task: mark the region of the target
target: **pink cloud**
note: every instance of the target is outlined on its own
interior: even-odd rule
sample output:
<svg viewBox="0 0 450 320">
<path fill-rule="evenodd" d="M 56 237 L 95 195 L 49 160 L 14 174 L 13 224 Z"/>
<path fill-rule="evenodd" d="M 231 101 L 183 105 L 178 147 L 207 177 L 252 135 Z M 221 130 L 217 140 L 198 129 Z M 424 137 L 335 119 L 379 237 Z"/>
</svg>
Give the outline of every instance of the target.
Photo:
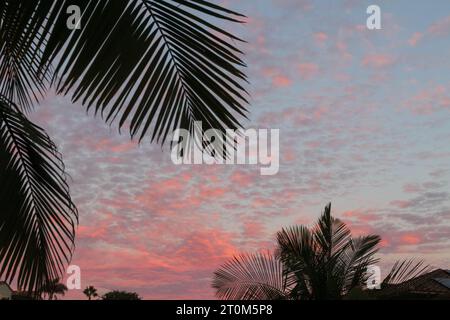
<svg viewBox="0 0 450 320">
<path fill-rule="evenodd" d="M 271 207 L 269 206 L 273 205 L 273 200 L 266 198 L 260 197 L 256 197 L 258 198 L 254 198 L 252 202 L 252 206 L 255 208 L 262 207 Z"/>
<path fill-rule="evenodd" d="M 309 80 L 312 78 L 313 78 L 318 75 L 319 70 L 319 66 L 317 64 L 313 63 L 302 63 L 298 65 L 298 70 L 302 79 L 305 80 Z"/>
<path fill-rule="evenodd" d="M 279 6 L 290 11 L 297 10 L 304 11 L 308 11 L 312 9 L 313 9 L 313 1 L 311 0 L 274 0 L 274 1 L 278 7 Z"/>
<path fill-rule="evenodd" d="M 254 175 L 241 171 L 235 170 L 231 176 L 230 178 L 232 183 L 237 186 L 244 187 L 251 185 L 254 181 Z"/>
<path fill-rule="evenodd" d="M 422 32 L 417 32 L 412 35 L 408 41 L 408 42 L 411 46 L 415 46 L 426 37 L 434 37 L 445 36 L 449 34 L 450 34 L 450 16 L 448 16 L 432 24 L 426 31 Z"/>
<path fill-rule="evenodd" d="M 137 146 L 135 142 L 127 142 L 129 143 L 124 143 L 116 145 L 110 148 L 111 151 L 115 153 L 119 153 L 126 152 L 135 148 L 137 148 Z"/>
<path fill-rule="evenodd" d="M 395 59 L 389 55 L 385 54 L 369 54 L 364 57 L 362 63 L 365 66 L 378 69 L 381 68 L 385 68 L 393 65 L 395 61 Z"/>
<path fill-rule="evenodd" d="M 195 216 L 191 215 L 177 218 L 175 222 L 168 217 L 161 219 L 153 219 L 149 217 L 145 219 L 119 219 L 122 215 L 99 214 L 96 222 L 80 227 L 78 237 L 83 250 L 77 250 L 73 263 L 79 265 L 83 271 L 83 286 L 92 284 L 99 288 L 132 290 L 138 292 L 147 299 L 184 299 L 195 297 L 206 299 L 211 298 L 213 294 L 209 284 L 209 277 L 215 269 L 225 261 L 240 251 L 233 242 L 237 239 L 237 234 L 230 232 L 210 223 L 206 224 L 197 211 Z M 69 293 L 69 298 L 84 298 L 73 291 Z M 248 232 L 256 232 L 257 230 L 248 225 Z M 174 286 L 181 286 L 183 290 L 175 290 Z"/>
<path fill-rule="evenodd" d="M 93 239 L 104 238 L 107 234 L 107 227 L 104 225 L 100 225 L 98 224 L 94 226 L 84 225 L 80 225 L 78 228 L 77 233 L 77 237 L 80 238 L 88 238 Z"/>
<path fill-rule="evenodd" d="M 208 266 L 211 268 L 215 268 L 219 265 L 226 259 L 231 257 L 239 251 L 232 243 L 233 235 L 219 230 L 214 229 L 208 230 L 209 229 L 198 232 L 193 232 L 174 253 L 175 258 L 181 260 L 178 267 L 186 268 L 186 262 L 192 268 L 196 268 L 201 260 L 203 267 Z"/>
<path fill-rule="evenodd" d="M 284 151 L 282 156 L 284 161 L 287 162 L 291 162 L 295 161 L 296 157 L 296 153 L 293 148 L 288 148 L 290 147 L 283 149 Z"/>
<path fill-rule="evenodd" d="M 325 32 L 317 32 L 313 34 L 314 39 L 316 43 L 321 44 L 322 44 L 327 41 L 329 37 L 328 36 Z"/>
<path fill-rule="evenodd" d="M 379 246 L 382 248 L 385 248 L 390 246 L 390 242 L 386 239 L 381 239 L 380 244 L 379 242 Z"/>
<path fill-rule="evenodd" d="M 202 198 L 209 199 L 214 199 L 220 197 L 221 197 L 226 194 L 227 190 L 223 189 L 225 188 L 217 187 L 204 186 L 200 189 L 199 193 Z"/>
<path fill-rule="evenodd" d="M 351 78 L 350 74 L 349 74 L 345 72 L 338 72 L 338 73 L 334 75 L 334 77 L 337 81 L 344 82 L 348 82 L 352 79 Z"/>
<path fill-rule="evenodd" d="M 422 33 L 418 32 L 417 32 L 413 34 L 408 41 L 408 43 L 412 46 L 416 46 L 422 39 L 424 35 Z"/>
<path fill-rule="evenodd" d="M 380 220 L 379 216 L 373 213 L 366 211 L 352 210 L 354 211 L 347 211 L 342 214 L 342 217 L 347 218 L 363 223 L 368 223 L 375 222 Z"/>
<path fill-rule="evenodd" d="M 357 237 L 361 236 L 365 236 L 369 234 L 373 234 L 374 232 L 373 228 L 366 224 L 362 223 L 357 223 L 346 221 L 345 220 L 346 225 L 350 228 L 352 236 Z"/>
<path fill-rule="evenodd" d="M 270 68 L 264 68 L 262 71 L 263 76 L 267 78 L 270 78 L 272 82 L 272 85 L 276 87 L 286 87 L 291 85 L 292 84 L 292 80 L 280 70 L 277 68 L 268 67 Z"/>
<path fill-rule="evenodd" d="M 450 33 L 450 16 L 436 22 L 429 27 L 428 29 L 428 33 L 432 35 L 439 36 L 441 36 L 446 35 Z"/>
<path fill-rule="evenodd" d="M 392 201 L 391 204 L 392 205 L 399 208 L 404 209 L 409 207 L 413 204 L 409 201 L 403 200 L 394 200 L 396 201 Z"/>
<path fill-rule="evenodd" d="M 338 40 L 336 43 L 335 47 L 339 54 L 341 58 L 341 60 L 346 61 L 351 60 L 353 56 L 352 55 L 349 50 L 347 43 L 342 40 Z"/>
<path fill-rule="evenodd" d="M 255 220 L 251 220 L 249 221 L 245 221 L 244 224 L 244 230 L 243 234 L 246 239 L 253 239 L 262 237 L 262 236 L 266 234 L 264 233 L 265 229 L 264 224 L 259 221 Z"/>
<path fill-rule="evenodd" d="M 430 114 L 437 111 L 450 108 L 450 96 L 448 92 L 447 88 L 442 85 L 438 85 L 430 88 L 424 89 L 420 91 L 415 95 L 411 98 L 406 101 L 403 105 L 406 108 L 417 114 Z"/>
<path fill-rule="evenodd" d="M 291 78 L 290 80 L 287 76 L 279 75 L 277 76 L 275 76 L 272 80 L 274 86 L 277 87 L 286 87 L 291 85 L 292 83 Z"/>
<path fill-rule="evenodd" d="M 422 191 L 422 187 L 420 185 L 416 184 L 407 184 L 403 186 L 403 191 L 407 193 L 416 193 Z"/>
<path fill-rule="evenodd" d="M 405 234 L 400 237 L 401 244 L 409 245 L 413 245 L 418 244 L 421 242 L 421 238 L 419 235 L 410 233 L 412 234 Z"/>
<path fill-rule="evenodd" d="M 128 141 L 119 143 L 111 137 L 107 137 L 100 139 L 93 139 L 87 135 L 85 135 L 78 138 L 75 142 L 77 144 L 82 145 L 90 150 L 98 152 L 102 152 L 123 153 L 138 148 L 137 143 L 133 141 Z"/>
</svg>

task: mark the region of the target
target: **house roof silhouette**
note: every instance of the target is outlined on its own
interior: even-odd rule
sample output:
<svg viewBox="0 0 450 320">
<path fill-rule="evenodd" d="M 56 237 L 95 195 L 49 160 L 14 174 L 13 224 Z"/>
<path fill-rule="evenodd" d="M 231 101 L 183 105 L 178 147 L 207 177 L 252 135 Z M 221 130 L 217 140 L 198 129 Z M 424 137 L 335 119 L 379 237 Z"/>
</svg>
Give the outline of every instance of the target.
<svg viewBox="0 0 450 320">
<path fill-rule="evenodd" d="M 0 300 L 5 299 L 11 299 L 12 295 L 14 294 L 14 292 L 10 286 L 9 285 L 9 284 L 3 281 L 0 281 Z"/>
<path fill-rule="evenodd" d="M 450 298 L 450 270 L 438 269 L 401 283 L 389 286 L 383 290 L 385 294 L 394 295 L 414 295 L 418 297 L 423 296 L 431 298 Z"/>
</svg>

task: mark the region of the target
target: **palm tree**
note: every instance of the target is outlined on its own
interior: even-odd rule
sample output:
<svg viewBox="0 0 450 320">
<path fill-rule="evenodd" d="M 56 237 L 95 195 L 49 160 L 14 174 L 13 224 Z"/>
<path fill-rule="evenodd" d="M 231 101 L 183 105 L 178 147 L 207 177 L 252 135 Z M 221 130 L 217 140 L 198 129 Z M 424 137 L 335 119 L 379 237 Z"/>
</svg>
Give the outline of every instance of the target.
<svg viewBox="0 0 450 320">
<path fill-rule="evenodd" d="M 368 280 L 367 268 L 378 261 L 374 256 L 381 238 L 376 235 L 371 235 L 353 238 L 349 229 L 343 222 L 331 216 L 331 203 L 325 209 L 315 226 L 308 228 L 304 226 L 296 226 L 281 230 L 277 235 L 277 248 L 275 254 L 267 253 L 245 254 L 235 257 L 226 263 L 214 273 L 213 286 L 219 299 L 242 300 L 274 300 L 278 299 L 311 300 L 342 299 L 354 290 L 362 288 Z M 421 263 L 415 264 L 411 262 L 396 264 L 392 270 L 382 283 L 383 287 L 425 273 L 429 269 L 421 267 Z"/>
<path fill-rule="evenodd" d="M 66 285 L 62 283 L 61 283 L 59 277 L 48 282 L 44 287 L 42 291 L 43 291 L 44 296 L 48 296 L 48 300 L 57 300 L 57 295 L 61 295 L 64 296 L 68 289 Z"/>
<path fill-rule="evenodd" d="M 92 298 L 94 298 L 98 297 L 97 290 L 96 288 L 92 286 L 89 286 L 85 288 L 83 292 L 88 298 L 88 300 L 92 300 Z"/>
<path fill-rule="evenodd" d="M 27 116 L 52 87 L 57 94 L 70 96 L 73 102 L 79 102 L 95 114 L 100 114 L 108 124 L 117 124 L 120 129 L 126 127 L 131 137 L 141 141 L 147 136 L 150 141 L 164 145 L 168 143 L 171 132 L 180 128 L 194 132 L 214 128 L 222 131 L 240 128 L 242 119 L 247 116 L 245 90 L 242 85 L 247 80 L 242 70 L 241 52 L 235 44 L 241 40 L 214 23 L 218 21 L 241 22 L 242 15 L 205 0 L 60 0 L 56 1 L 0 0 L 0 204 L 0 279 L 9 283 L 16 282 L 19 290 L 41 291 L 46 283 L 61 276 L 73 253 L 78 213 L 70 195 L 61 155 L 45 131 L 31 122 Z M 81 11 L 80 29 L 71 30 L 68 26 L 68 7 L 77 5 Z"/>
</svg>

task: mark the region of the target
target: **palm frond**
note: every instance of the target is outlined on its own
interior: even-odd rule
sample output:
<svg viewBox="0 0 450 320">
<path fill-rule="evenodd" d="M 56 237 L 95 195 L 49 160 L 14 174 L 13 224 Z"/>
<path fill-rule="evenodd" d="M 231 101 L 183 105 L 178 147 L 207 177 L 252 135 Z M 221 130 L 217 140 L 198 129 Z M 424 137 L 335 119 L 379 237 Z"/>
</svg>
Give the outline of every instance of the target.
<svg viewBox="0 0 450 320">
<path fill-rule="evenodd" d="M 109 124 L 117 123 L 119 128 L 127 127 L 131 136 L 141 140 L 148 135 L 151 140 L 163 145 L 176 129 L 187 129 L 193 134 L 197 131 L 236 129 L 241 128 L 241 120 L 247 117 L 247 92 L 242 85 L 247 81 L 242 69 L 245 65 L 241 59 L 242 53 L 235 44 L 242 40 L 212 22 L 223 20 L 239 23 L 244 16 L 206 0 L 131 0 L 127 1 L 105 0 L 67 0 L 53 1 L 4 0 L 0 5 L 0 94 L 26 111 L 47 91 L 49 84 L 54 84 L 59 94 L 71 95 L 73 102 L 79 101 L 89 109 L 99 113 Z M 78 6 L 82 11 L 81 29 L 72 31 L 67 26 L 68 15 L 66 9 L 72 5 Z"/>
<path fill-rule="evenodd" d="M 352 260 L 351 258 L 352 263 L 360 263 L 361 261 L 365 261 L 369 258 L 371 263 L 376 263 L 378 260 L 372 260 L 372 258 L 379 250 L 378 246 L 381 240 L 381 237 L 377 235 L 370 235 L 366 236 L 363 236 L 351 239 L 351 246 L 353 255 Z"/>
<path fill-rule="evenodd" d="M 335 269 L 335 273 L 338 277 L 341 276 L 341 288 L 342 294 L 346 294 L 356 287 L 359 287 L 366 283 L 368 278 L 367 271 L 368 267 L 376 263 L 380 260 L 373 256 L 378 252 L 378 246 L 381 239 L 378 235 L 369 235 L 367 236 L 359 237 L 351 240 L 349 245 L 339 256 Z"/>
<path fill-rule="evenodd" d="M 194 123 L 201 122 L 203 132 L 212 129 L 220 130 L 241 128 L 239 118 L 246 117 L 247 94 L 243 86 L 247 76 L 240 70 L 245 66 L 240 57 L 241 52 L 234 43 L 242 41 L 225 30 L 214 25 L 211 21 L 222 20 L 238 22 L 241 15 L 205 0 L 142 0 L 138 1 L 94 0 L 74 1 L 62 1 L 65 7 L 70 4 L 79 5 L 83 13 L 81 30 L 69 31 L 66 26 L 66 17 L 56 14 L 42 60 L 42 68 L 55 62 L 54 80 L 58 93 L 71 95 L 74 102 L 79 101 L 90 110 L 100 113 L 110 125 L 117 120 L 120 129 L 127 125 L 131 136 L 142 140 L 149 132 L 151 140 L 163 144 L 175 129 L 187 129 L 193 134 L 198 127 Z"/>
<path fill-rule="evenodd" d="M 304 226 L 293 226 L 288 228 L 283 228 L 277 235 L 277 239 L 278 247 L 276 251 L 276 256 L 282 261 L 287 282 L 288 287 L 292 287 L 291 296 L 296 299 L 310 299 L 313 295 L 312 291 L 314 284 L 320 282 L 319 276 L 320 272 L 318 265 L 318 261 L 316 253 L 317 247 L 312 234 L 308 228 Z"/>
<path fill-rule="evenodd" d="M 385 278 L 382 283 L 382 285 L 387 285 L 398 284 L 420 276 L 433 270 L 433 268 L 425 263 L 423 260 L 408 259 L 406 260 L 396 262 L 389 273 Z"/>
<path fill-rule="evenodd" d="M 287 299 L 289 296 L 287 290 L 287 285 L 282 263 L 277 258 L 270 254 L 258 253 L 256 254 L 242 255 L 235 257 L 226 263 L 214 273 L 213 286 L 216 290 L 216 295 L 219 299 L 232 300 L 268 300 Z"/>
<path fill-rule="evenodd" d="M 352 239 L 350 229 L 342 222 L 331 215 L 331 205 L 327 205 L 324 212 L 315 226 L 309 229 L 305 226 L 295 226 L 284 229 L 277 234 L 278 246 L 277 253 L 284 265 L 288 275 L 288 284 L 294 288 L 290 294 L 296 299 L 338 299 L 355 287 L 364 284 L 365 280 L 367 267 L 377 261 L 374 257 L 380 238 L 374 235 Z"/>
<path fill-rule="evenodd" d="M 45 45 L 48 22 L 47 16 L 55 5 L 52 1 L 14 1 L 6 0 L 0 2 L 0 95 L 19 106 L 22 111 L 30 111 L 32 105 L 40 99 L 46 91 L 51 80 L 51 66 L 45 65 L 46 72 L 42 72 L 41 66 L 43 53 L 42 49 Z"/>
<path fill-rule="evenodd" d="M 54 144 L 42 129 L 31 123 L 18 109 L 12 102 L 0 97 L 0 198 L 2 202 L 0 212 L 0 278 L 8 282 L 16 281 L 18 286 L 22 290 L 35 291 L 41 290 L 44 285 L 53 279 L 58 278 L 63 274 L 65 264 L 70 261 L 74 243 L 74 227 L 77 222 L 77 211 L 70 197 L 63 165 L 61 158 Z"/>
<path fill-rule="evenodd" d="M 345 250 L 346 246 L 350 243 L 351 237 L 351 232 L 346 224 L 335 218 L 331 214 L 331 202 L 325 208 L 322 215 L 313 229 L 314 239 L 320 247 L 324 259 L 330 259 L 339 255 L 342 250 Z"/>
<path fill-rule="evenodd" d="M 277 255 L 284 261 L 293 260 L 299 262 L 306 263 L 310 262 L 311 264 L 315 258 L 315 250 L 316 244 L 314 240 L 313 236 L 308 228 L 304 226 L 293 226 L 288 228 L 284 228 L 277 233 L 277 243 L 278 241 Z"/>
</svg>

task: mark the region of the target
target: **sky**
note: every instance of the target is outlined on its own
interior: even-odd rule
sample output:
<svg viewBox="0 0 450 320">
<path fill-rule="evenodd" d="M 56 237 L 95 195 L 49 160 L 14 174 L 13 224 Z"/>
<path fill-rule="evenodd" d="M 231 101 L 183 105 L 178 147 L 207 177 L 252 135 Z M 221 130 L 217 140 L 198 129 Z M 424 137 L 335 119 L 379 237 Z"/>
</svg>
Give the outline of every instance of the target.
<svg viewBox="0 0 450 320">
<path fill-rule="evenodd" d="M 380 0 L 360 1 L 264 0 L 252 1 L 225 0 L 220 3 L 247 16 L 246 24 L 227 27 L 248 42 L 238 45 L 246 54 L 250 118 L 244 127 L 280 129 L 280 170 L 276 176 L 261 176 L 259 166 L 177 166 L 172 163 L 168 150 L 145 142 L 139 145 L 117 129 L 86 113 L 83 107 L 50 93 L 31 118 L 48 131 L 61 150 L 70 178 L 71 194 L 79 210 L 80 220 L 72 264 L 81 266 L 82 286 L 95 285 L 101 294 L 112 289 L 135 291 L 147 299 L 214 299 L 214 291 L 211 287 L 212 272 L 235 254 L 273 249 L 276 232 L 286 225 L 314 223 L 327 203 L 332 201 L 332 213 L 349 225 L 355 235 L 373 233 L 381 235 L 380 266 L 384 273 L 397 259 L 417 257 L 436 267 L 450 268 L 450 76 L 450 6 L 447 0 L 423 1 Z M 366 8 L 373 4 L 381 6 L 382 30 L 366 29 Z M 73 290 L 68 293 L 68 298 L 83 298 L 81 291 Z"/>
</svg>

